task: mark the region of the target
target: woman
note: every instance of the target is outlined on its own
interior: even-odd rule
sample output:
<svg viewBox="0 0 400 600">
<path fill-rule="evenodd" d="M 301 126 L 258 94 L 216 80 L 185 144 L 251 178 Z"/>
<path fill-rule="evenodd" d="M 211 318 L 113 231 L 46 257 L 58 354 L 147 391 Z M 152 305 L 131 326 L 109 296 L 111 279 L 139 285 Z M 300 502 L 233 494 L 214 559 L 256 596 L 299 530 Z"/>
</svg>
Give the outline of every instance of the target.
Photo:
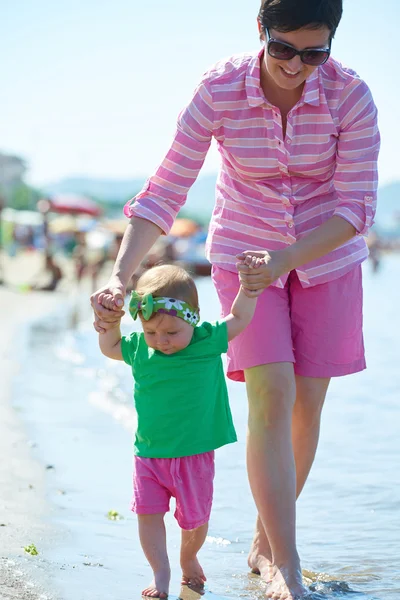
<svg viewBox="0 0 400 600">
<path fill-rule="evenodd" d="M 295 532 L 295 501 L 305 484 L 314 459 L 318 441 L 321 412 L 331 377 L 358 372 L 365 368 L 362 328 L 362 299 L 361 264 L 368 255 L 364 235 L 373 222 L 376 200 L 379 141 L 376 110 L 368 86 L 353 72 L 330 58 L 331 43 L 342 14 L 342 0 L 264 0 L 257 20 L 263 47 L 257 55 L 237 56 L 216 65 L 203 77 L 189 106 L 179 115 L 176 135 L 166 158 L 136 198 L 124 208 L 130 220 L 110 282 L 91 298 L 97 318 L 112 322 L 114 315 L 99 304 L 97 295 L 104 290 L 113 292 L 117 311 L 122 309 L 126 282 L 161 233 L 167 233 L 202 165 L 213 136 L 217 141 L 222 160 L 216 191 L 216 203 L 210 225 L 207 250 L 224 315 L 228 311 L 239 284 L 236 270 L 244 287 L 257 293 L 262 289 L 254 319 L 249 327 L 229 345 L 228 376 L 246 383 L 249 406 L 247 463 L 250 485 L 259 514 L 248 565 L 268 582 L 267 597 L 281 600 L 302 598 L 307 592 L 303 586 Z M 257 252 L 266 259 L 261 268 L 251 269 L 245 254 Z"/>
</svg>

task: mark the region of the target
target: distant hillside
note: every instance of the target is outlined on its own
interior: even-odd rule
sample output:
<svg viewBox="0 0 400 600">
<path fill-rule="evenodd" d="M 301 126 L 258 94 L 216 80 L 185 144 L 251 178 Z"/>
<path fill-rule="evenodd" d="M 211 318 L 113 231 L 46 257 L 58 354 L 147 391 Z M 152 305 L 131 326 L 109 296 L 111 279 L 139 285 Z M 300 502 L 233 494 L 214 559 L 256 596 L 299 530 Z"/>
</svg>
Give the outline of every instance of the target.
<svg viewBox="0 0 400 600">
<path fill-rule="evenodd" d="M 83 194 L 113 205 L 121 206 L 140 191 L 146 179 L 115 180 L 107 179 L 75 178 L 67 178 L 60 181 L 44 186 L 43 191 L 48 194 L 67 193 Z M 215 192 L 216 175 L 202 175 L 192 187 L 188 195 L 188 198 L 182 213 L 197 218 L 202 222 L 207 222 L 211 216 L 214 204 Z"/>
<path fill-rule="evenodd" d="M 81 194 L 97 198 L 103 201 L 120 203 L 126 201 L 140 191 L 145 179 L 117 180 L 109 179 L 75 178 L 72 177 L 63 179 L 59 181 L 45 186 L 44 191 L 49 194 L 68 193 Z"/>
<path fill-rule="evenodd" d="M 81 178 L 68 178 L 47 186 L 43 189 L 47 193 L 64 193 L 68 192 L 84 194 L 109 203 L 121 206 L 128 200 L 140 191 L 144 183 L 145 179 L 118 180 Z M 191 189 L 183 212 L 205 222 L 209 220 L 214 206 L 216 174 L 200 176 Z M 392 229 L 394 225 L 394 215 L 400 213 L 400 181 L 380 187 L 378 195 L 378 208 L 376 218 L 376 222 L 379 227 L 385 229 Z"/>
</svg>

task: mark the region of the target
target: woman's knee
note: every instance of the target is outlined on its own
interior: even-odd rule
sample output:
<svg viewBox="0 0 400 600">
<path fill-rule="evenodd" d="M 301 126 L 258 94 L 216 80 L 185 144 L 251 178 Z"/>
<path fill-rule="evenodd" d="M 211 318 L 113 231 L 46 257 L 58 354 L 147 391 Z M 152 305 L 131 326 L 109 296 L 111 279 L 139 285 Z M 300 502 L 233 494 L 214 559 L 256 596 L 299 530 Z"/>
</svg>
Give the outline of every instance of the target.
<svg viewBox="0 0 400 600">
<path fill-rule="evenodd" d="M 330 381 L 330 378 L 317 378 L 296 376 L 296 403 L 305 410 L 313 411 L 317 412 L 321 410 L 323 406 Z"/>
<path fill-rule="evenodd" d="M 293 416 L 294 424 L 305 429 L 312 429 L 316 426 L 319 426 L 320 418 L 330 380 L 329 378 L 316 378 L 302 377 L 296 376 L 296 401 L 294 407 Z"/>
<path fill-rule="evenodd" d="M 249 407 L 249 423 L 261 425 L 264 427 L 273 426 L 278 421 L 286 418 L 291 415 L 295 399 L 295 381 L 293 367 L 292 363 L 276 363 L 268 365 L 263 365 L 245 370 L 245 376 Z"/>
</svg>

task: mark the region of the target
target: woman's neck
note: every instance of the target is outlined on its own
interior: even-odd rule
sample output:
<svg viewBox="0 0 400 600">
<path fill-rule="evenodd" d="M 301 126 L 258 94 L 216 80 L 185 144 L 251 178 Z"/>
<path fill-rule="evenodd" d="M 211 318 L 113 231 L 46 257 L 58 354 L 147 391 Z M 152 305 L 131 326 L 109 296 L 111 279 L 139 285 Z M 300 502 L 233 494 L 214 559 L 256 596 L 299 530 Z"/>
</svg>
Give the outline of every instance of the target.
<svg viewBox="0 0 400 600">
<path fill-rule="evenodd" d="M 296 105 L 302 95 L 304 87 L 304 83 L 300 86 L 292 90 L 287 90 L 282 88 L 277 85 L 269 74 L 266 67 L 266 66 L 262 56 L 260 59 L 260 81 L 261 87 L 266 98 L 270 103 L 278 108 L 284 116 Z"/>
</svg>

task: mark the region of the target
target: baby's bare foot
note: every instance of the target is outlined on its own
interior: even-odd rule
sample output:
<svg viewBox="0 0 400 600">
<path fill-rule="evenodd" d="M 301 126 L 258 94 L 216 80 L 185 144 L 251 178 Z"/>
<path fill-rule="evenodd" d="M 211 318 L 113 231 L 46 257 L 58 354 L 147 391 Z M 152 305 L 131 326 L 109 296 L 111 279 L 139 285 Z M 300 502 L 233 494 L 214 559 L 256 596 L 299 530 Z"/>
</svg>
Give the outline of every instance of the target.
<svg viewBox="0 0 400 600">
<path fill-rule="evenodd" d="M 154 578 L 150 585 L 142 591 L 142 596 L 156 598 L 165 599 L 168 597 L 170 577 L 170 569 L 165 569 L 154 573 Z"/>
<path fill-rule="evenodd" d="M 181 560 L 182 576 L 182 585 L 190 585 L 191 587 L 195 587 L 202 588 L 206 580 L 203 570 L 197 558 L 190 560 Z"/>
</svg>

